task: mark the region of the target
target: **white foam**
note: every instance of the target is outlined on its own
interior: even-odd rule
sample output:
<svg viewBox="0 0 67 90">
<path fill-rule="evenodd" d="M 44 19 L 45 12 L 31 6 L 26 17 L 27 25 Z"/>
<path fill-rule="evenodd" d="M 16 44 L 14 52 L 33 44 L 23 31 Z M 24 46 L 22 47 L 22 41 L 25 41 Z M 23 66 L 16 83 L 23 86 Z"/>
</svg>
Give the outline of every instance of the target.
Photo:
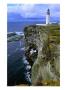
<svg viewBox="0 0 67 90">
<path fill-rule="evenodd" d="M 31 66 L 29 65 L 27 65 L 26 69 L 31 69 Z"/>
<path fill-rule="evenodd" d="M 31 55 L 37 51 L 32 49 L 31 48 L 30 53 Z"/>
<path fill-rule="evenodd" d="M 24 33 L 22 32 L 14 32 L 18 35 L 24 35 Z"/>
<path fill-rule="evenodd" d="M 25 48 L 21 48 L 21 50 L 25 50 Z"/>
</svg>

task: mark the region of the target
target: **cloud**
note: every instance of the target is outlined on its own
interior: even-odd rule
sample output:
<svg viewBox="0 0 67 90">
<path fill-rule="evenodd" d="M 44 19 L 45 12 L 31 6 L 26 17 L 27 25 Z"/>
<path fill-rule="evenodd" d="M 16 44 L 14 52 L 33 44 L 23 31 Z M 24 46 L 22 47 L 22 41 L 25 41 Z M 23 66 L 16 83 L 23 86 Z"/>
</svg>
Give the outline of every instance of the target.
<svg viewBox="0 0 67 90">
<path fill-rule="evenodd" d="M 8 14 L 11 13 L 15 13 L 20 15 L 21 17 L 26 18 L 42 18 L 40 17 L 44 18 L 46 15 L 46 11 L 49 7 L 51 14 L 51 16 L 56 17 L 60 17 L 60 8 L 59 4 L 8 4 L 7 8 L 8 10 L 7 9 Z M 10 18 L 10 17 L 9 16 L 9 18 Z"/>
</svg>

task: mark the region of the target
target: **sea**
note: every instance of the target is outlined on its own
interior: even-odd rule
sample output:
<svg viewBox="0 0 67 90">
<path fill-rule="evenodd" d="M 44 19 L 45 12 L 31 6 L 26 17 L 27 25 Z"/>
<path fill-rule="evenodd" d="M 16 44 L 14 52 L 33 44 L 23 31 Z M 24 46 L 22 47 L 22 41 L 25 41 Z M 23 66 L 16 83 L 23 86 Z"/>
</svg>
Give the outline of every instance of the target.
<svg viewBox="0 0 67 90">
<path fill-rule="evenodd" d="M 13 86 L 23 84 L 31 85 L 31 67 L 29 63 L 26 58 L 25 53 L 25 45 L 23 44 L 25 44 L 23 39 L 20 39 L 22 40 L 8 42 L 7 40 L 7 85 L 9 86 Z M 8 33 L 13 32 L 19 32 L 17 33 L 22 32 L 20 33 L 24 34 L 24 28 L 29 25 L 33 25 L 37 24 L 44 23 L 43 21 L 38 22 L 40 21 L 23 21 L 21 22 L 7 22 L 7 31 Z"/>
</svg>

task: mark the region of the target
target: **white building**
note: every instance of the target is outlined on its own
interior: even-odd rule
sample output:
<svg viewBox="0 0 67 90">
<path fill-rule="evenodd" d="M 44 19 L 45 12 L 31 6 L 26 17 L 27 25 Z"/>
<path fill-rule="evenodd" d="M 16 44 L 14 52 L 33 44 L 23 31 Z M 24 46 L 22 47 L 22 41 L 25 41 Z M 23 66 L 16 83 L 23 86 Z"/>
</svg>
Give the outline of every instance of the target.
<svg viewBox="0 0 67 90">
<path fill-rule="evenodd" d="M 46 24 L 37 24 L 35 25 L 45 26 L 49 24 L 50 24 L 50 11 L 51 10 L 47 9 L 46 16 Z"/>
<path fill-rule="evenodd" d="M 46 24 L 50 24 L 50 10 L 48 9 L 46 13 Z"/>
</svg>

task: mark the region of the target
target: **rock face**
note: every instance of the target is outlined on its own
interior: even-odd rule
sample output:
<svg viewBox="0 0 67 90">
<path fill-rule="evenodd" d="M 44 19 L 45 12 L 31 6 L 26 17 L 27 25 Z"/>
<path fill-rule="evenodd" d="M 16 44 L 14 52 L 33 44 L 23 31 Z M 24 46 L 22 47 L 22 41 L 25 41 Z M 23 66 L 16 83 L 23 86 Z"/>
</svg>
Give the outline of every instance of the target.
<svg viewBox="0 0 67 90">
<path fill-rule="evenodd" d="M 27 60 L 29 61 L 31 66 L 32 66 L 31 74 L 32 84 L 33 85 L 45 86 L 45 85 L 49 86 L 53 85 L 54 86 L 60 85 L 60 57 L 59 59 L 60 55 L 60 26 L 58 25 L 41 26 L 32 26 L 34 25 L 26 27 L 24 31 L 25 39 L 25 47 Z M 30 53 L 32 49 L 33 49 L 32 55 L 31 53 Z"/>
</svg>

